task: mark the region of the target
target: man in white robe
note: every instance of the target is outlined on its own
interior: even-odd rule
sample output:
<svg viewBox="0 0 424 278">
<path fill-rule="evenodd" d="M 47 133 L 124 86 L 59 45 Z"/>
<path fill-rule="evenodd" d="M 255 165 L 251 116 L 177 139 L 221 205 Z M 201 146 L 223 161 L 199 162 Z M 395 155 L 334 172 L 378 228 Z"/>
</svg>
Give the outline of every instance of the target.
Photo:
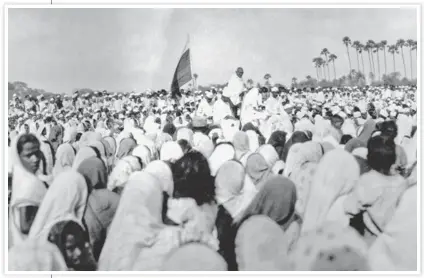
<svg viewBox="0 0 424 278">
<path fill-rule="evenodd" d="M 230 106 L 221 99 L 222 98 L 221 93 L 218 93 L 217 95 L 217 99 L 214 104 L 213 107 L 213 120 L 214 124 L 218 124 L 219 125 L 223 119 L 227 116 L 232 116 L 232 112 Z"/>
<path fill-rule="evenodd" d="M 243 101 L 241 108 L 241 113 L 240 117 L 242 125 L 244 125 L 249 122 L 252 122 L 256 120 L 261 117 L 263 113 L 260 109 L 260 106 L 262 106 L 262 96 L 259 88 L 253 88 L 244 96 Z"/>
<path fill-rule="evenodd" d="M 212 92 L 208 91 L 207 91 L 204 98 L 201 101 L 196 112 L 196 115 L 201 117 L 208 118 L 213 117 L 213 108 L 214 104 L 213 99 L 214 97 Z"/>
<path fill-rule="evenodd" d="M 270 116 L 275 115 L 280 115 L 283 108 L 281 102 L 281 98 L 280 100 L 278 88 L 274 87 L 271 90 L 271 95 L 265 102 L 265 109 L 266 113 Z"/>
<path fill-rule="evenodd" d="M 229 80 L 227 87 L 224 88 L 223 95 L 223 101 L 227 103 L 230 107 L 233 113 L 233 117 L 237 117 L 237 111 L 240 106 L 241 103 L 240 96 L 242 94 L 245 87 L 244 81 L 243 81 L 242 77 L 244 73 L 243 68 L 239 67 Z"/>
</svg>

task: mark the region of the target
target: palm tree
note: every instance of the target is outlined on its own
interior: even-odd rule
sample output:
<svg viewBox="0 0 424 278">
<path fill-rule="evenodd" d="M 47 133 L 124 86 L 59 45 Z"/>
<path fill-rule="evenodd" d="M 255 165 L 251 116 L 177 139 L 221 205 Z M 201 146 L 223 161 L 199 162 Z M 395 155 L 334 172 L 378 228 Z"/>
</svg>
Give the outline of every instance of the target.
<svg viewBox="0 0 424 278">
<path fill-rule="evenodd" d="M 195 82 L 195 86 L 194 86 L 196 89 L 197 91 L 197 81 L 198 75 L 199 74 L 195 73 L 193 75 Z"/>
<path fill-rule="evenodd" d="M 373 72 L 372 63 L 371 61 L 370 50 L 371 49 L 368 43 L 364 46 L 363 50 L 367 52 L 368 52 L 369 62 L 370 68 L 370 72 Z M 365 76 L 365 73 L 364 74 Z"/>
<path fill-rule="evenodd" d="M 396 43 L 396 46 L 401 49 L 402 57 L 404 68 L 404 75 L 406 78 L 406 67 L 404 57 L 403 47 L 405 46 L 405 41 L 403 39 L 399 39 Z"/>
<path fill-rule="evenodd" d="M 365 71 L 363 57 L 363 51 L 365 46 L 361 43 L 358 46 L 358 51 L 361 56 L 362 64 L 362 71 L 364 75 L 365 73 Z"/>
<path fill-rule="evenodd" d="M 312 62 L 313 62 L 316 69 L 317 79 L 318 80 L 320 79 L 319 70 L 318 72 L 319 65 L 318 58 L 313 58 Z"/>
<path fill-rule="evenodd" d="M 415 50 L 416 54 L 416 58 L 417 56 L 417 50 L 416 52 L 417 48 L 417 41 L 414 41 L 414 43 L 412 49 L 413 50 Z"/>
<path fill-rule="evenodd" d="M 322 50 L 320 54 L 325 56 L 326 60 L 326 62 L 328 74 L 329 80 L 330 78 L 330 73 L 328 63 L 328 56 L 330 53 L 327 48 L 326 48 L 322 49 Z"/>
<path fill-rule="evenodd" d="M 292 79 L 292 85 L 296 85 L 297 81 L 297 79 L 298 78 L 294 77 Z"/>
<path fill-rule="evenodd" d="M 355 40 L 352 44 L 352 48 L 354 48 L 356 50 L 357 60 L 358 71 L 360 71 L 359 60 L 358 47 L 360 44 L 360 42 L 356 40 L 356 42 Z"/>
<path fill-rule="evenodd" d="M 388 46 L 388 52 L 392 54 L 393 56 L 393 60 L 394 72 L 396 72 L 395 56 L 395 53 L 399 53 L 398 50 L 398 49 L 397 45 L 392 45 Z"/>
<path fill-rule="evenodd" d="M 380 75 L 381 77 L 380 68 L 379 54 L 378 54 L 380 49 L 380 45 L 381 44 L 377 43 L 375 45 L 375 50 L 373 52 L 377 53 L 377 57 L 378 71 L 378 79 L 380 82 Z"/>
<path fill-rule="evenodd" d="M 385 73 L 387 76 L 387 71 L 386 56 L 386 50 L 387 40 L 382 40 L 380 43 L 380 50 L 382 50 L 384 54 L 384 61 L 385 69 Z"/>
<path fill-rule="evenodd" d="M 332 60 L 333 64 L 334 74 L 334 79 L 337 79 L 335 65 L 335 61 L 338 57 L 334 54 L 330 54 L 329 57 L 329 61 L 331 62 Z"/>
<path fill-rule="evenodd" d="M 369 44 L 369 52 L 371 57 L 372 65 L 372 71 L 375 77 L 375 65 L 374 60 L 373 51 L 375 47 L 375 42 L 372 40 L 368 40 L 367 43 L 368 46 Z"/>
<path fill-rule="evenodd" d="M 350 72 L 352 68 L 351 65 L 350 55 L 349 51 L 349 47 L 348 47 L 351 43 L 351 41 L 349 37 L 345 36 L 342 40 L 346 47 L 348 56 Z"/>
<path fill-rule="evenodd" d="M 405 46 L 408 46 L 410 51 L 410 59 L 411 75 L 411 81 L 413 77 L 413 68 L 412 53 L 412 49 L 414 45 L 414 40 L 410 39 L 407 40 L 407 45 Z"/>
<path fill-rule="evenodd" d="M 320 68 L 322 68 L 322 75 L 324 78 L 322 79 L 327 80 L 326 72 L 325 71 L 325 67 L 326 63 L 324 59 L 320 57 L 319 58 Z"/>
<path fill-rule="evenodd" d="M 307 75 L 306 78 L 308 80 L 312 78 L 310 75 Z"/>
</svg>

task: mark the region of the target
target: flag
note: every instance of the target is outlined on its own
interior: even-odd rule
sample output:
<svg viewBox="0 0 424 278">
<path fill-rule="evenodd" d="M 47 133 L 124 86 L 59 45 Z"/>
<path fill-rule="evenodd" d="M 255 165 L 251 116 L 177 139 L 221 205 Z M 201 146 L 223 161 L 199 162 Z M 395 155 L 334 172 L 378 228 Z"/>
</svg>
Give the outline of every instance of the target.
<svg viewBox="0 0 424 278">
<path fill-rule="evenodd" d="M 180 88 L 192 80 L 191 66 L 190 55 L 190 50 L 191 49 L 187 48 L 186 49 L 183 53 L 179 61 L 176 69 L 174 75 L 171 87 L 171 92 L 173 97 L 180 96 Z"/>
</svg>

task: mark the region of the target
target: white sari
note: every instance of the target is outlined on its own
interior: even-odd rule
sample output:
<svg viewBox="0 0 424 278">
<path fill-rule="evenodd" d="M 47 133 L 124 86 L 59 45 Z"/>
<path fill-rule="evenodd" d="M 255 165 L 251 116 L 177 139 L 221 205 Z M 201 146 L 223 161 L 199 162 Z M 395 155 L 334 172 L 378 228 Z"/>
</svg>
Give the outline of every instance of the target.
<svg viewBox="0 0 424 278">
<path fill-rule="evenodd" d="M 47 191 L 47 189 L 43 182 L 37 178 L 37 176 L 25 169 L 22 163 L 17 150 L 17 142 L 21 136 L 17 136 L 11 147 L 11 155 L 9 163 L 12 163 L 12 172 L 13 176 L 12 183 L 12 192 L 9 213 L 9 231 L 11 234 L 11 241 L 10 246 L 20 243 L 28 237 L 21 232 L 20 222 L 20 213 L 19 209 L 29 206 L 34 206 L 38 207 L 41 203 Z"/>
<path fill-rule="evenodd" d="M 82 221 L 87 204 L 88 196 L 88 187 L 84 177 L 74 170 L 68 170 L 61 173 L 57 176 L 47 192 L 43 200 L 35 218 L 29 233 L 29 238 L 46 240 L 51 228 L 60 221 L 71 220 L 76 222 L 82 226 Z"/>
</svg>

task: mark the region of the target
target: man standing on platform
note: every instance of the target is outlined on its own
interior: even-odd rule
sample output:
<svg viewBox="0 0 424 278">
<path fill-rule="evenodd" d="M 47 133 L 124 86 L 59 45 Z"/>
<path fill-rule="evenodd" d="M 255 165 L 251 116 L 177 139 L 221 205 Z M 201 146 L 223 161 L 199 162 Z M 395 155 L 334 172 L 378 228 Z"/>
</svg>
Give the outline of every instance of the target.
<svg viewBox="0 0 424 278">
<path fill-rule="evenodd" d="M 243 68 L 239 67 L 236 71 L 232 76 L 228 83 L 227 87 L 225 87 L 223 92 L 222 99 L 223 101 L 229 105 L 233 113 L 234 117 L 238 117 L 238 109 L 239 109 L 241 105 L 241 101 L 240 96 L 245 88 L 245 85 L 242 78 L 244 73 Z"/>
</svg>

